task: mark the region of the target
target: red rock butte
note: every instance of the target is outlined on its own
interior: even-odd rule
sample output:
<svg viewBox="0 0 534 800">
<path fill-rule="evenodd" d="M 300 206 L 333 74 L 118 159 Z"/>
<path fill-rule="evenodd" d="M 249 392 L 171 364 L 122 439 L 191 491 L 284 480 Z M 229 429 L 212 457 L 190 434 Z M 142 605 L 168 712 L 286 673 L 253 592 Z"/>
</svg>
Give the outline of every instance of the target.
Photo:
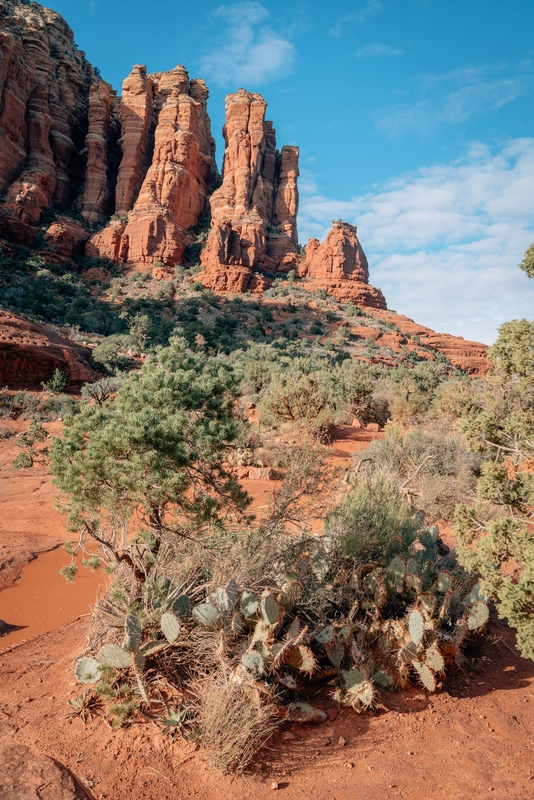
<svg viewBox="0 0 534 800">
<path fill-rule="evenodd" d="M 70 259 L 74 256 L 105 257 L 125 265 L 127 269 L 150 272 L 159 280 L 173 275 L 172 268 L 185 262 L 185 247 L 196 242 L 200 230 L 205 238 L 198 281 L 217 292 L 263 292 L 275 279 L 292 271 L 307 289 L 322 289 L 337 299 L 380 311 L 388 309 L 382 292 L 369 284 L 369 266 L 354 225 L 336 220 L 323 243 L 310 238 L 303 257 L 297 235 L 299 148 L 286 145 L 277 150 L 275 128 L 265 117 L 267 103 L 261 95 L 240 89 L 226 98 L 225 147 L 222 176 L 218 175 L 207 107 L 208 90 L 203 80 L 190 78 L 183 65 L 162 73 L 147 74 L 145 66 L 137 65 L 123 83 L 121 98 L 99 75 L 74 43 L 72 30 L 57 12 L 18 0 L 0 0 L 0 38 L 0 240 L 37 250 L 50 259 Z M 479 361 L 486 347 L 449 336 L 447 351 L 477 352 Z"/>
</svg>

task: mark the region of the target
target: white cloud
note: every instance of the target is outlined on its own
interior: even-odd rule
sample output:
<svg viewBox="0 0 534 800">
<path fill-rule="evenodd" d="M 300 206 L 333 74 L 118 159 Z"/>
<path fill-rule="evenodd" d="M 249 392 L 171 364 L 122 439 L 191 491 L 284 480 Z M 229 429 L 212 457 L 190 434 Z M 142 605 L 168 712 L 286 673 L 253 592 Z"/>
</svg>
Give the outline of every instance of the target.
<svg viewBox="0 0 534 800">
<path fill-rule="evenodd" d="M 457 124 L 465 121 L 476 115 L 498 109 L 532 90 L 533 86 L 532 62 L 525 62 L 511 75 L 491 79 L 491 73 L 506 70 L 503 65 L 456 70 L 440 75 L 428 75 L 420 77 L 416 89 L 421 98 L 412 103 L 402 103 L 381 109 L 373 114 L 375 124 L 391 137 L 404 133 L 414 133 L 427 134 L 443 124 Z"/>
<path fill-rule="evenodd" d="M 527 247 L 534 239 L 534 194 L 532 190 L 534 171 L 534 138 L 512 140 L 495 153 L 477 142 L 473 145 L 464 159 L 451 164 L 422 169 L 403 175 L 364 195 L 345 201 L 334 200 L 320 194 L 311 174 L 305 171 L 299 222 L 302 240 L 312 236 L 322 239 L 329 229 L 331 220 L 340 217 L 358 226 L 358 235 L 370 262 L 370 281 L 383 290 L 390 307 L 434 329 L 489 343 L 494 341 L 499 324 L 511 318 L 534 317 L 534 281 L 529 281 L 517 266 Z"/>
<path fill-rule="evenodd" d="M 343 36 L 346 32 L 351 23 L 361 23 L 365 21 L 369 18 L 382 11 L 384 7 L 384 3 L 377 0 L 368 0 L 365 6 L 339 19 L 329 31 L 331 35 L 339 38 Z"/>
<path fill-rule="evenodd" d="M 376 43 L 370 43 L 359 48 L 355 55 L 359 59 L 387 56 L 388 57 L 394 57 L 403 55 L 403 52 L 399 49 L 393 47 L 382 43 L 374 42 Z"/>
<path fill-rule="evenodd" d="M 248 84 L 248 89 L 286 75 L 292 70 L 295 57 L 295 49 L 292 43 L 271 28 L 263 24 L 271 14 L 258 2 L 241 2 L 219 8 L 215 13 L 218 18 L 224 21 L 225 26 L 220 45 L 210 53 L 205 54 L 201 59 L 201 68 L 211 81 L 222 86 Z"/>
</svg>

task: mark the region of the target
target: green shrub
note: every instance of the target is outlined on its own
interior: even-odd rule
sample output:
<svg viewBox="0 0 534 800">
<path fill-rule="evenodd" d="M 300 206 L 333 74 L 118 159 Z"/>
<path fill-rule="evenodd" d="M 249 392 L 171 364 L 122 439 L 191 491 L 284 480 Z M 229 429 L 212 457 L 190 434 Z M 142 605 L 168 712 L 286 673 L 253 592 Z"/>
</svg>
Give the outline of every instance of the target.
<svg viewBox="0 0 534 800">
<path fill-rule="evenodd" d="M 344 556 L 354 559 L 361 563 L 371 562 L 384 556 L 388 543 L 392 537 L 399 537 L 406 552 L 415 539 L 417 526 L 410 508 L 407 503 L 400 498 L 398 483 L 385 472 L 377 472 L 358 481 L 335 509 L 330 512 L 325 521 L 325 532 L 336 539 Z"/>
</svg>

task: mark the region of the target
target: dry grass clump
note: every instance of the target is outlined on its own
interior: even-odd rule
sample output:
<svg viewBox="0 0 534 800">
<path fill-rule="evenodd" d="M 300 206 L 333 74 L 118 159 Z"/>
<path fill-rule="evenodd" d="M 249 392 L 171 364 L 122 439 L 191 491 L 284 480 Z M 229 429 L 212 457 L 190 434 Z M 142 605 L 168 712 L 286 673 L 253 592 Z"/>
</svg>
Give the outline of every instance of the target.
<svg viewBox="0 0 534 800">
<path fill-rule="evenodd" d="M 195 689 L 198 699 L 199 710 L 197 719 L 203 743 L 211 763 L 222 772 L 242 772 L 257 753 L 261 749 L 277 727 L 277 716 L 275 704 L 264 696 L 260 699 L 259 692 L 250 684 L 241 682 L 222 667 L 218 672 L 197 683 Z"/>
</svg>

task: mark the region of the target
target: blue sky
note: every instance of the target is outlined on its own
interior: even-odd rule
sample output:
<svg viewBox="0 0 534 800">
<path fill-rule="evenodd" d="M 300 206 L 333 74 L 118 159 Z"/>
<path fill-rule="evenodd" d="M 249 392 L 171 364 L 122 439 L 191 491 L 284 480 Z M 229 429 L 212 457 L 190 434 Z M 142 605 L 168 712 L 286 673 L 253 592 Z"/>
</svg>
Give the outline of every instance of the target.
<svg viewBox="0 0 534 800">
<path fill-rule="evenodd" d="M 210 115 L 221 161 L 225 95 L 241 86 L 262 93 L 269 103 L 268 117 L 274 121 L 280 144 L 298 144 L 301 151 L 301 208 L 299 230 L 302 244 L 311 236 L 323 237 L 333 219 L 340 216 L 358 225 L 360 239 L 369 259 L 371 282 L 383 289 L 390 307 L 436 329 L 492 343 L 499 324 L 510 318 L 533 315 L 534 281 L 529 282 L 516 266 L 534 235 L 534 5 L 533 0 L 386 0 L 222 3 L 185 0 L 51 0 L 50 5 L 67 19 L 81 48 L 117 90 L 134 63 L 145 63 L 149 71 L 166 70 L 182 62 L 194 77 L 205 77 L 210 88 Z"/>
</svg>

